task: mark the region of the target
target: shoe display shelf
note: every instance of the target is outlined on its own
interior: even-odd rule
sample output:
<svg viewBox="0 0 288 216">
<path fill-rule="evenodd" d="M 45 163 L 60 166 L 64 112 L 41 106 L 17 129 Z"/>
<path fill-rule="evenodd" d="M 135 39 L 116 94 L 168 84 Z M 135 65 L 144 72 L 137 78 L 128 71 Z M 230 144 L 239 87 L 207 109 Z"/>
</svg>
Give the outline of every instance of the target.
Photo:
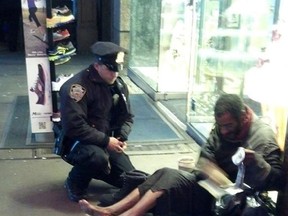
<svg viewBox="0 0 288 216">
<path fill-rule="evenodd" d="M 55 66 L 59 65 L 64 64 L 69 61 L 73 55 L 76 55 L 76 47 L 74 46 L 76 39 L 76 24 L 75 15 L 76 11 L 75 8 L 76 0 L 47 0 L 46 3 L 47 14 L 46 23 L 47 32 L 48 46 L 47 52 L 50 65 L 50 72 L 52 92 L 52 104 L 53 114 L 51 119 L 54 124 L 61 121 L 58 105 L 58 92 L 61 86 L 59 86 L 62 82 L 71 76 L 65 76 L 60 79 L 59 77 L 56 77 L 56 68 Z"/>
</svg>

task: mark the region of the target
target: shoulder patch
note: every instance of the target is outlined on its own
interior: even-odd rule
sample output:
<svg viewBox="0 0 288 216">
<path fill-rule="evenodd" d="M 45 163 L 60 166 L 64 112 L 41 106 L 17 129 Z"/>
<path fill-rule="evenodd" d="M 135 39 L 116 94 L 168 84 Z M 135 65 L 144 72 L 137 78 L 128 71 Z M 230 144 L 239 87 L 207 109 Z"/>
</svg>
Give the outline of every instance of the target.
<svg viewBox="0 0 288 216">
<path fill-rule="evenodd" d="M 86 89 L 82 86 L 79 84 L 72 84 L 70 90 L 70 97 L 77 102 L 78 102 L 82 99 L 86 92 Z"/>
</svg>

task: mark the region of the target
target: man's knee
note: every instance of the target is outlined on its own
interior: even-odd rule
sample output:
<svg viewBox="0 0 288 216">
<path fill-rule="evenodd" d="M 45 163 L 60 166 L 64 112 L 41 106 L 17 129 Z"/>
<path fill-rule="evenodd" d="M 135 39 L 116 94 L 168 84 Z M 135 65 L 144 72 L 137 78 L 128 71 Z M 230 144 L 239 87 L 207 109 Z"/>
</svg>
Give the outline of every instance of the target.
<svg viewBox="0 0 288 216">
<path fill-rule="evenodd" d="M 176 170 L 168 167 L 165 167 L 163 168 L 158 169 L 159 172 L 165 173 L 169 172 L 173 172 Z"/>
</svg>

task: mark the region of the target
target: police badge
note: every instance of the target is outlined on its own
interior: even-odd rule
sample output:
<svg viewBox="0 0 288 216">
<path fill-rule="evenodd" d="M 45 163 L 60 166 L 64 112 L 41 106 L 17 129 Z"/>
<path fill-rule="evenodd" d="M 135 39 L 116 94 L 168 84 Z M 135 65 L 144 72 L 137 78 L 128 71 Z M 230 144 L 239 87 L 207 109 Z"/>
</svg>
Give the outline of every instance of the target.
<svg viewBox="0 0 288 216">
<path fill-rule="evenodd" d="M 79 84 L 72 84 L 70 90 L 70 97 L 76 101 L 77 102 L 78 102 L 82 99 L 86 92 L 86 89 L 82 86 Z"/>
</svg>

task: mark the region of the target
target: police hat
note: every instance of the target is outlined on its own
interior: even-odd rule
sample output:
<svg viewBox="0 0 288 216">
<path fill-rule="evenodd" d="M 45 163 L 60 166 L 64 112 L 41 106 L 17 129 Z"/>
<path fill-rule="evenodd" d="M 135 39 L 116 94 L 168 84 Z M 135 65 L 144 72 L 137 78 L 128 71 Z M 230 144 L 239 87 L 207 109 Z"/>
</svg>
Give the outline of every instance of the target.
<svg viewBox="0 0 288 216">
<path fill-rule="evenodd" d="M 123 64 L 124 60 L 124 53 L 127 53 L 127 50 L 111 42 L 108 42 L 100 41 L 95 43 L 91 46 L 91 50 L 96 56 L 96 58 L 98 62 L 103 64 L 107 66 L 108 69 L 112 71 L 117 72 L 119 71 L 119 66 L 121 66 Z"/>
</svg>

